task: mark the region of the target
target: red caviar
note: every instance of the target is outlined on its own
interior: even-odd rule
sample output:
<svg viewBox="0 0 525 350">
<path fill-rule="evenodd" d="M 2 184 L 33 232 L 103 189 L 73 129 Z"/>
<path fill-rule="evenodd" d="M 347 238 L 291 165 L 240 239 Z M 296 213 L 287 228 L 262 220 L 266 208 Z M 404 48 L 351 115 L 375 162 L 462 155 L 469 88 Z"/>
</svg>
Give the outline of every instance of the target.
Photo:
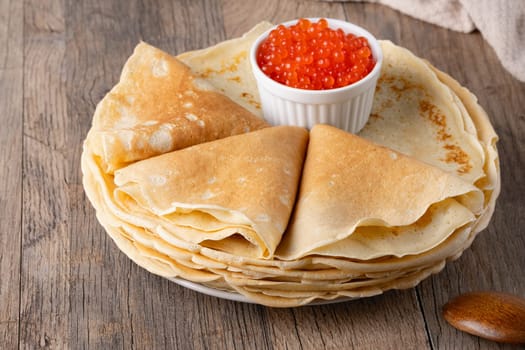
<svg viewBox="0 0 525 350">
<path fill-rule="evenodd" d="M 307 19 L 302 18 L 295 24 L 289 27 L 282 25 L 271 31 L 269 35 L 261 44 L 257 53 L 257 62 L 262 71 L 273 80 L 291 87 L 304 89 L 315 90 L 331 89 L 345 86 L 358 81 L 366 76 L 376 65 L 366 38 L 344 33 L 342 29 L 329 29 L 327 19 L 322 19 L 313 23 Z"/>
</svg>

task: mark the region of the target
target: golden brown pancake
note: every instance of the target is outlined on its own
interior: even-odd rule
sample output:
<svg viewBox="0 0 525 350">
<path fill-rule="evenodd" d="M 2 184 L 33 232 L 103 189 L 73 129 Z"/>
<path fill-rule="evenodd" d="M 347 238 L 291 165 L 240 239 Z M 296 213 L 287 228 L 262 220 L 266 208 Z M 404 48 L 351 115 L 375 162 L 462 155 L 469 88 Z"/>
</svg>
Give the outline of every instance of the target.
<svg viewBox="0 0 525 350">
<path fill-rule="evenodd" d="M 261 258 L 271 258 L 286 227 L 292 211 L 301 172 L 309 132 L 302 128 L 286 126 L 274 127 L 204 143 L 137 162 L 115 172 L 114 181 L 110 176 L 99 173 L 108 189 L 103 195 L 107 207 L 117 217 L 130 224 L 159 232 L 174 240 L 187 242 L 242 256 Z M 91 165 L 97 171 L 96 160 L 92 158 Z"/>
<path fill-rule="evenodd" d="M 483 194 L 479 189 L 456 176 L 387 148 L 370 142 L 358 136 L 327 125 L 317 125 L 311 130 L 309 145 L 293 219 L 279 247 L 277 254 L 282 259 L 290 260 L 313 254 L 325 256 L 334 256 L 364 260 L 393 255 L 399 257 L 410 254 L 418 254 L 430 249 L 442 242 L 458 228 L 475 220 L 475 215 L 481 212 L 483 205 Z"/>
<path fill-rule="evenodd" d="M 145 43 L 139 43 L 124 66 L 119 83 L 111 90 L 97 106 L 87 141 L 92 152 L 100 158 L 104 171 L 109 173 L 132 162 L 204 142 L 252 131 L 268 126 L 266 122 L 232 101 L 204 79 L 196 77 L 187 66 L 174 57 Z"/>
</svg>

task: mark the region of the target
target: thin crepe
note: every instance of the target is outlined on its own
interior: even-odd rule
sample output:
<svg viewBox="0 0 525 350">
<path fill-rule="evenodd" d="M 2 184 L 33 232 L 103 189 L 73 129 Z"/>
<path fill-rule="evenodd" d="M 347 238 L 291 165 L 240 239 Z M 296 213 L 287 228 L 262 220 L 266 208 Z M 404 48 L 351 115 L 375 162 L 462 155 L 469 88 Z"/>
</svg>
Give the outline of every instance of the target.
<svg viewBox="0 0 525 350">
<path fill-rule="evenodd" d="M 461 226 L 473 221 L 483 208 L 483 195 L 480 190 L 458 177 L 389 149 L 372 143 L 362 138 L 327 125 L 316 125 L 312 130 L 294 215 L 286 234 L 277 251 L 277 256 L 285 260 L 295 259 L 308 255 L 335 256 L 365 260 L 390 255 L 400 256 L 421 253 L 434 247 L 443 241 Z"/>
<path fill-rule="evenodd" d="M 439 80 L 437 76 L 428 64 L 406 49 L 395 45 L 389 41 L 380 41 L 385 58 L 374 98 L 374 103 L 369 121 L 359 135 L 377 143 L 418 159 L 445 171 L 453 173 L 472 184 L 485 176 L 483 169 L 486 158 L 475 127 L 469 114 L 456 94 Z"/>
<path fill-rule="evenodd" d="M 164 218 L 170 225 L 159 219 L 157 223 L 181 239 L 223 251 L 251 257 L 271 258 L 286 227 L 292 210 L 298 185 L 309 133 L 303 128 L 282 126 L 265 129 L 198 145 L 182 150 L 169 153 L 135 163 L 117 171 L 114 180 L 117 187 L 114 192 L 115 200 L 121 208 L 132 208 L 136 205 L 154 217 Z"/>
<path fill-rule="evenodd" d="M 110 173 L 132 162 L 204 142 L 259 129 L 268 126 L 266 122 L 232 101 L 206 80 L 194 76 L 188 67 L 177 59 L 164 52 L 145 43 L 139 43 L 123 68 L 119 83 L 111 90 L 97 106 L 87 141 L 92 152 L 100 157 L 104 171 Z"/>
</svg>

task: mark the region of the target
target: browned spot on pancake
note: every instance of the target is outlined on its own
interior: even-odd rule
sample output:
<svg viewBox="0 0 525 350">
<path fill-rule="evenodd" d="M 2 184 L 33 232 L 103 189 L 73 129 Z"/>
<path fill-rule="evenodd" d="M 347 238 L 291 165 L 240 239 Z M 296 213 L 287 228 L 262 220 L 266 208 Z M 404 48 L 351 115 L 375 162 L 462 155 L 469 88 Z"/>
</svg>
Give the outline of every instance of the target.
<svg viewBox="0 0 525 350">
<path fill-rule="evenodd" d="M 370 118 L 381 119 L 382 119 L 384 118 L 380 115 L 375 113 L 371 113 L 370 116 Z"/>
<path fill-rule="evenodd" d="M 433 124 L 437 126 L 438 130 L 437 131 L 438 140 L 443 141 L 447 140 L 447 139 L 451 138 L 451 135 L 447 133 L 447 127 L 446 116 L 434 105 L 428 101 L 422 100 L 419 106 L 420 114 L 423 116 L 428 118 Z"/>
<path fill-rule="evenodd" d="M 454 162 L 460 166 L 457 171 L 463 174 L 467 173 L 473 168 L 470 162 L 470 158 L 467 153 L 462 150 L 459 146 L 455 145 L 448 144 L 444 146 L 447 151 L 444 161 L 448 163 Z"/>
<path fill-rule="evenodd" d="M 232 77 L 228 78 L 228 80 L 237 82 L 238 83 L 239 83 L 241 82 L 241 78 L 238 76 L 234 76 L 236 77 Z"/>
<path fill-rule="evenodd" d="M 261 108 L 261 106 L 259 102 L 255 100 L 252 94 L 245 92 L 244 92 L 240 95 L 244 98 L 247 99 L 250 104 L 259 109 Z"/>
<path fill-rule="evenodd" d="M 198 75 L 203 78 L 208 78 L 211 74 L 216 73 L 216 71 L 209 68 L 208 68 L 203 72 Z"/>
<path fill-rule="evenodd" d="M 207 69 L 198 75 L 203 78 L 208 78 L 210 75 L 215 74 L 222 74 L 229 71 L 229 72 L 233 72 L 238 71 L 238 65 L 247 57 L 247 53 L 246 51 L 242 51 L 234 57 L 231 64 L 225 66 L 218 70 L 207 68 Z M 239 82 L 240 82 L 240 77 L 231 77 L 233 78 L 228 78 L 229 80 L 233 80 Z"/>
<path fill-rule="evenodd" d="M 238 68 L 237 68 L 241 61 L 246 58 L 247 54 L 246 51 L 242 51 L 242 52 L 235 56 L 233 59 L 231 64 L 224 67 L 217 72 L 220 73 L 224 73 L 228 71 L 233 72 L 238 70 Z"/>
<path fill-rule="evenodd" d="M 397 237 L 398 236 L 401 234 L 401 230 L 400 227 L 396 226 L 391 228 L 391 233 L 395 236 Z"/>
<path fill-rule="evenodd" d="M 428 118 L 437 128 L 437 139 L 444 142 L 452 137 L 451 135 L 447 133 L 447 123 L 446 116 L 434 105 L 428 101 L 422 100 L 419 105 L 419 109 L 422 116 Z M 456 172 L 463 174 L 468 173 L 472 168 L 468 154 L 457 145 L 451 144 L 445 144 L 443 149 L 447 150 L 445 159 L 441 159 L 447 163 L 455 163 L 459 166 Z"/>
<path fill-rule="evenodd" d="M 405 93 L 410 90 L 418 90 L 422 91 L 424 90 L 421 85 L 413 83 L 406 79 L 402 77 L 398 76 L 387 75 L 383 75 L 379 78 L 378 85 L 387 86 L 395 95 L 397 100 L 400 100 Z"/>
<path fill-rule="evenodd" d="M 389 99 L 390 100 L 384 100 L 386 101 L 382 102 L 381 107 L 382 109 L 386 109 L 391 108 L 394 106 L 394 101 Z"/>
<path fill-rule="evenodd" d="M 242 51 L 233 58 L 233 63 L 229 66 L 225 68 L 229 70 L 232 71 L 237 71 L 237 66 L 247 57 L 247 53 L 246 51 Z"/>
<path fill-rule="evenodd" d="M 383 74 L 379 77 L 377 85 L 383 85 L 392 83 L 395 79 L 395 77 L 390 75 Z"/>
</svg>

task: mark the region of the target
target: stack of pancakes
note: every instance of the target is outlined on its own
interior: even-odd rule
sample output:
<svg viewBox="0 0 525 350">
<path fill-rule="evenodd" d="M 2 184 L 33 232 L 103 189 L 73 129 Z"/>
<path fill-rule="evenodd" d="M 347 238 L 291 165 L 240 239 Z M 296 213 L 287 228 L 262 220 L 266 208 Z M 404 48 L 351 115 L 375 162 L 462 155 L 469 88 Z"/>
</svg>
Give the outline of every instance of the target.
<svg viewBox="0 0 525 350">
<path fill-rule="evenodd" d="M 384 62 L 369 122 L 357 136 L 323 124 L 308 130 L 292 126 L 270 126 L 262 119 L 256 86 L 247 57 L 252 41 L 271 25 L 263 22 L 242 37 L 175 57 L 141 42 L 123 68 L 120 81 L 98 105 L 84 145 L 82 164 L 85 191 L 96 210 L 97 218 L 120 249 L 136 263 L 151 272 L 169 278 L 177 278 L 241 295 L 243 300 L 281 307 L 304 305 L 313 301 L 372 296 L 394 288 L 408 288 L 443 268 L 447 260 L 456 259 L 488 224 L 501 186 L 495 132 L 475 97 L 451 78 L 392 42 L 383 41 Z"/>
</svg>

